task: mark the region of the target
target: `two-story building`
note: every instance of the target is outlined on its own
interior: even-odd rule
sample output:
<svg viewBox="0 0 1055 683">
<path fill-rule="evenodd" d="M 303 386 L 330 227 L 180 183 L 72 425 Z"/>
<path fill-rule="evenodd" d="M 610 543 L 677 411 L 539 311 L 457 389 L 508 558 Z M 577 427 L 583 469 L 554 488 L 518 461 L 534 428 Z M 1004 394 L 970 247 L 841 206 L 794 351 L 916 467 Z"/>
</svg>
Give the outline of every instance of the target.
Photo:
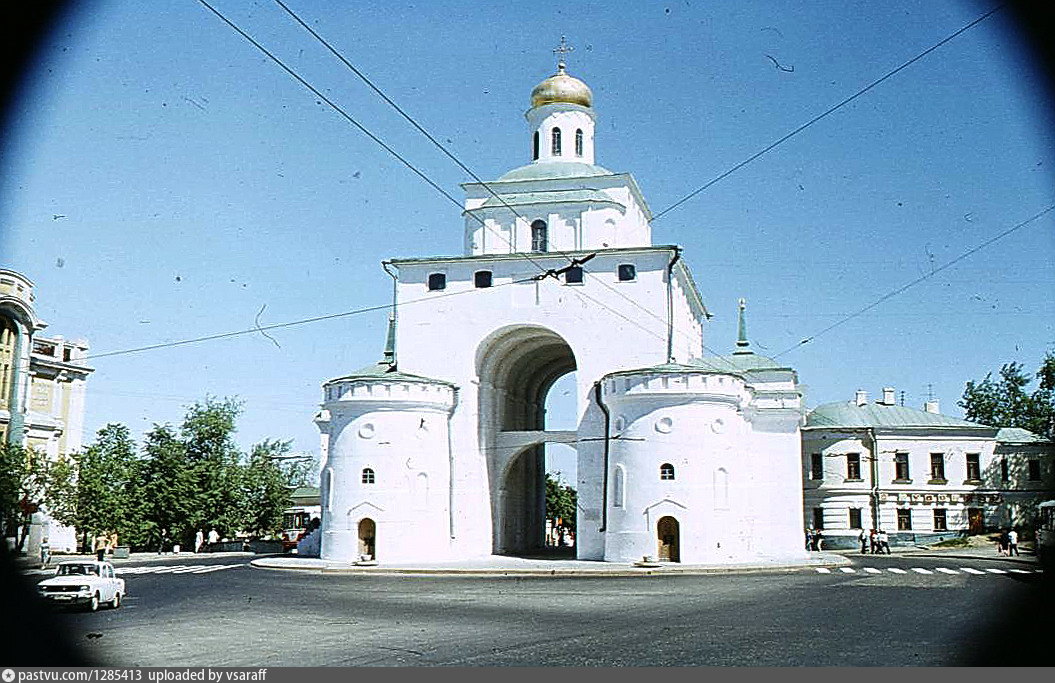
<svg viewBox="0 0 1055 683">
<path fill-rule="evenodd" d="M 896 404 L 893 388 L 884 388 L 881 400 L 869 402 L 865 391 L 858 391 L 853 401 L 824 404 L 809 413 L 802 431 L 804 517 L 806 526 L 822 530 L 826 548 L 855 547 L 862 530 L 883 529 L 890 533 L 892 543 L 927 543 L 967 533 L 977 533 L 1029 523 L 1036 504 L 1055 494 L 1055 469 L 1052 443 L 1023 429 L 990 427 L 939 414 L 937 401 L 926 402 L 923 411 Z"/>
</svg>

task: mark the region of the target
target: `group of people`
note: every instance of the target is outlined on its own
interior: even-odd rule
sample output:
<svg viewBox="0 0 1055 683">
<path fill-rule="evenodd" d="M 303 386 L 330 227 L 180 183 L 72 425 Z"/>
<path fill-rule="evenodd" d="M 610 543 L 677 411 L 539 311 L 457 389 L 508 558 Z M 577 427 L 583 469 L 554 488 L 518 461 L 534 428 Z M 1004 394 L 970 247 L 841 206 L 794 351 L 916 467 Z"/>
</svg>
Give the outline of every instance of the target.
<svg viewBox="0 0 1055 683">
<path fill-rule="evenodd" d="M 861 548 L 861 554 L 891 554 L 891 550 L 889 542 L 889 537 L 886 531 L 881 529 L 872 529 L 866 532 L 863 528 L 859 536 Z"/>
<path fill-rule="evenodd" d="M 1002 531 L 999 537 L 997 545 L 998 553 L 1003 556 L 1019 556 L 1018 543 L 1018 532 L 1013 528 Z"/>
<path fill-rule="evenodd" d="M 822 549 L 822 542 L 823 536 L 820 530 L 809 528 L 805 529 L 805 549 L 809 551 L 818 551 Z"/>
</svg>

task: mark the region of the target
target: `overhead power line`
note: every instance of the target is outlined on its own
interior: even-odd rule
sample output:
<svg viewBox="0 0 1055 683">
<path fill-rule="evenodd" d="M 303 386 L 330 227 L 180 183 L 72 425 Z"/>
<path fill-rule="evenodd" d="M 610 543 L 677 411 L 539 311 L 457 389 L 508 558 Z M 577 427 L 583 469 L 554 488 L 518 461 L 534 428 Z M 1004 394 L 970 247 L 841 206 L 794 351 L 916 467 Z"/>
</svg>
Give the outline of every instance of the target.
<svg viewBox="0 0 1055 683">
<path fill-rule="evenodd" d="M 782 356 L 812 341 L 818 337 L 861 315 L 914 286 L 932 277 L 974 254 L 1022 228 L 1055 209 L 1054 203 L 1039 212 L 1012 227 L 1007 229 L 925 274 L 891 291 L 859 310 L 846 316 L 811 336 L 804 338 L 796 344 L 772 357 L 776 358 Z"/>
<path fill-rule="evenodd" d="M 785 135 L 686 195 L 658 213 L 654 214 L 651 220 L 653 222 L 745 166 L 749 164 L 826 117 L 858 98 L 890 78 L 975 26 L 1002 9 L 1004 5 L 999 5 L 915 56 L 890 71 Z"/>
</svg>

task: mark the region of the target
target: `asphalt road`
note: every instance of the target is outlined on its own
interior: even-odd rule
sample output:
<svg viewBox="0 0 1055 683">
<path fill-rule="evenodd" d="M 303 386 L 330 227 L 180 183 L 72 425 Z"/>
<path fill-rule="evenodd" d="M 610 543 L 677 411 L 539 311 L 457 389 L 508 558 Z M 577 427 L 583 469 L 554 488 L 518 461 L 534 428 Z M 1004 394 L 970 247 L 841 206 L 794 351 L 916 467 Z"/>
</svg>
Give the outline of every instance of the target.
<svg viewBox="0 0 1055 683">
<path fill-rule="evenodd" d="M 65 612 L 52 615 L 65 634 L 93 664 L 137 666 L 412 666 L 416 665 L 703 666 L 886 666 L 1002 664 L 1052 664 L 1052 586 L 1047 574 L 1010 572 L 1023 566 L 997 561 L 894 557 L 854 557 L 853 572 L 802 570 L 686 576 L 530 578 L 327 574 L 255 569 L 243 559 L 195 557 L 125 574 L 129 592 L 123 608 L 92 613 Z M 989 573 L 990 568 L 1005 568 L 1006 574 Z"/>
</svg>

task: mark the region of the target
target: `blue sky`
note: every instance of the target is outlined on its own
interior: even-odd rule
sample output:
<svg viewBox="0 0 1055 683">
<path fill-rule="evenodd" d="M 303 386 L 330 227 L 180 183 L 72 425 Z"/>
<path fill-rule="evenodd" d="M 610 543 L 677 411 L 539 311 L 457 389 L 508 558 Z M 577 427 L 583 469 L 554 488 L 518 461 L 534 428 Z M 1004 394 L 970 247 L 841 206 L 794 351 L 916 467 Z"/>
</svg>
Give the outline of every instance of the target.
<svg viewBox="0 0 1055 683">
<path fill-rule="evenodd" d="M 193 0 L 160 3 L 102 0 L 82 3 L 46 43 L 2 145 L 0 264 L 21 271 L 36 282 L 38 312 L 50 325 L 45 333 L 84 338 L 101 354 L 268 324 L 386 304 L 390 281 L 378 264 L 385 258 L 461 254 L 463 224 L 459 211 Z M 357 3 L 289 1 L 290 6 L 478 174 L 490 179 L 529 160 L 529 137 L 523 117 L 532 87 L 555 70 L 552 50 L 563 33 L 574 47 L 567 68 L 595 91 L 598 164 L 634 174 L 656 213 L 992 8 L 982 2 L 713 2 Z M 1045 85 L 1011 28 L 1011 17 L 1001 11 L 851 103 L 654 222 L 654 242 L 680 244 L 713 317 L 705 336 L 707 347 L 726 353 L 736 341 L 736 299 L 748 299 L 749 333 L 758 351 L 775 355 L 1053 204 L 1053 120 Z M 809 407 L 892 385 L 916 408 L 932 394 L 954 416 L 964 384 L 1014 359 L 1033 369 L 1055 344 L 1055 216 L 1052 212 L 870 311 L 780 357 L 798 370 Z M 210 342 L 96 359 L 89 386 L 85 440 L 108 421 L 123 422 L 139 433 L 157 422 L 177 422 L 186 405 L 209 394 L 245 399 L 239 437 L 244 446 L 266 438 L 291 438 L 299 451 L 317 451 L 316 411 L 322 382 L 374 361 L 382 349 L 386 315 L 380 312 Z M 218 2 L 214 5 L 458 198 L 466 177 L 271 1 Z"/>
</svg>

